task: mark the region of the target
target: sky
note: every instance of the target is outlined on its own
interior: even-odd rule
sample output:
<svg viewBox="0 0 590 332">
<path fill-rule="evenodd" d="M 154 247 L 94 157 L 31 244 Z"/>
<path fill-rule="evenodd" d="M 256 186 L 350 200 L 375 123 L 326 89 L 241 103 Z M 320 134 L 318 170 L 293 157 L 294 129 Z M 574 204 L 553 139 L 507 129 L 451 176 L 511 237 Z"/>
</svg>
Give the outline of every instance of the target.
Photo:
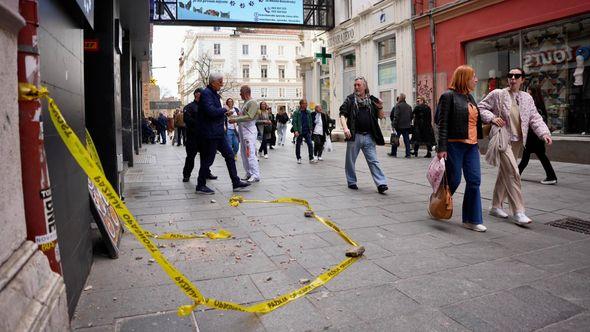
<svg viewBox="0 0 590 332">
<path fill-rule="evenodd" d="M 155 25 L 153 32 L 152 57 L 152 71 L 153 75 L 161 89 L 161 97 L 170 96 L 177 97 L 177 82 L 179 74 L 178 67 L 178 60 L 180 53 L 185 31 L 191 27 L 185 26 L 167 26 Z M 154 67 L 163 67 L 164 65 L 166 68 L 155 69 Z"/>
</svg>

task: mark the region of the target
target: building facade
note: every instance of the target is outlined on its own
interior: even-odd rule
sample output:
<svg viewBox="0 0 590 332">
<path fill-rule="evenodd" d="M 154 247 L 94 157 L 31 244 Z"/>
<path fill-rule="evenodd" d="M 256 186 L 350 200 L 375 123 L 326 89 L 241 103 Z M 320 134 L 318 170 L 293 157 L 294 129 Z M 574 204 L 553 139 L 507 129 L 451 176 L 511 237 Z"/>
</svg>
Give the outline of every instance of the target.
<svg viewBox="0 0 590 332">
<path fill-rule="evenodd" d="M 272 107 L 274 112 L 280 109 L 291 110 L 297 107 L 299 99 L 303 96 L 303 88 L 299 66 L 295 59 L 301 51 L 301 39 L 299 31 L 287 30 L 242 29 L 210 27 L 192 30 L 187 32 L 184 43 L 183 50 L 179 59 L 179 78 L 178 87 L 181 103 L 186 104 L 192 101 L 193 90 L 204 85 L 201 73 L 204 69 L 207 73 L 218 72 L 224 74 L 225 89 L 229 89 L 221 94 L 223 98 L 233 98 L 237 105 L 240 99 L 239 94 L 239 87 L 244 84 L 248 84 L 252 89 L 252 96 L 261 101 L 265 101 Z"/>
<path fill-rule="evenodd" d="M 304 78 L 304 96 L 312 103 L 319 103 L 330 113 L 331 118 L 338 118 L 339 107 L 347 96 L 353 92 L 353 83 L 355 78 L 361 76 L 367 79 L 371 93 L 384 101 L 386 119 L 380 121 L 382 130 L 387 138 L 391 130 L 389 115 L 397 97 L 402 93 L 408 95 L 408 101 L 412 100 L 414 93 L 413 74 L 414 70 L 411 17 L 411 2 L 404 0 L 377 1 L 373 0 L 354 1 L 350 0 L 335 0 L 335 29 L 325 32 L 306 32 L 304 55 L 297 60 L 301 65 Z M 324 63 L 321 55 L 323 48 L 330 57 Z M 342 132 L 338 121 L 335 134 Z"/>
<path fill-rule="evenodd" d="M 457 66 L 466 63 L 475 68 L 479 81 L 473 96 L 480 101 L 491 89 L 507 87 L 506 75 L 511 67 L 521 67 L 527 73 L 525 87 L 537 85 L 542 89 L 548 114 L 548 125 L 553 131 L 555 144 L 550 150 L 551 158 L 555 160 L 590 163 L 590 154 L 578 152 L 590 149 L 590 1 L 564 0 L 560 1 L 544 0 L 532 1 L 522 0 L 425 1 L 415 0 L 413 23 L 415 31 L 416 70 L 417 78 L 416 87 L 417 93 L 427 96 L 431 103 L 435 103 L 437 99 L 446 89 Z"/>
</svg>

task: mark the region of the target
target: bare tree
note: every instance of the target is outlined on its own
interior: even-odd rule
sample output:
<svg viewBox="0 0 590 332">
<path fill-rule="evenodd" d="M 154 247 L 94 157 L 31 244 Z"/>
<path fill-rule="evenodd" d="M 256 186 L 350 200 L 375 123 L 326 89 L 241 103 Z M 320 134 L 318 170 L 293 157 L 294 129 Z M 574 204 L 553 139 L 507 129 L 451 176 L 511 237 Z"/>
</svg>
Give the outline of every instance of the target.
<svg viewBox="0 0 590 332">
<path fill-rule="evenodd" d="M 209 80 L 209 76 L 214 72 L 214 68 L 212 64 L 213 60 L 209 53 L 202 53 L 200 57 L 191 63 L 188 70 L 185 74 L 185 77 L 192 77 L 196 76 L 196 80 L 193 82 L 185 82 L 180 93 L 182 95 L 186 95 L 191 94 L 196 88 L 208 86 Z M 224 79 L 224 85 L 219 92 L 220 95 L 224 92 L 236 89 L 240 86 L 228 73 L 223 73 Z"/>
</svg>

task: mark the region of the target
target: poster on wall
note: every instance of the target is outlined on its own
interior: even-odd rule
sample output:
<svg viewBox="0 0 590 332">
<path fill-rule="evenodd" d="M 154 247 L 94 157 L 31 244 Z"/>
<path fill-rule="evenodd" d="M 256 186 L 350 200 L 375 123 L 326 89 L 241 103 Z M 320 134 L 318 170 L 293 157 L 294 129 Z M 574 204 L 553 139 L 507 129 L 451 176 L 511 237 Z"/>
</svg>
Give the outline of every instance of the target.
<svg viewBox="0 0 590 332">
<path fill-rule="evenodd" d="M 303 24 L 303 0 L 178 0 L 177 5 L 177 20 L 204 21 L 237 22 L 258 23 L 297 24 Z"/>
<path fill-rule="evenodd" d="M 101 234 L 110 258 L 118 258 L 119 254 L 119 244 L 123 231 L 121 222 L 114 209 L 100 191 L 89 179 L 88 182 L 88 187 L 92 206 L 91 210 L 97 225 Z"/>
</svg>

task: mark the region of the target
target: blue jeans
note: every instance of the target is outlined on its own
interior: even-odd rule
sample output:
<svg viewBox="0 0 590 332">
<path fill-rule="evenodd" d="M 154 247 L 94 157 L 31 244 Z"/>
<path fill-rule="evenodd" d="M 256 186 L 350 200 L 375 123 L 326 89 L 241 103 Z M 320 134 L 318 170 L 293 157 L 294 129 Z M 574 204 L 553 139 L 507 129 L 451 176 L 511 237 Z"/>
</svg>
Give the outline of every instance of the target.
<svg viewBox="0 0 590 332">
<path fill-rule="evenodd" d="M 297 135 L 296 142 L 296 157 L 297 159 L 301 159 L 301 146 L 303 139 L 304 141 L 304 138 L 308 148 L 308 154 L 309 160 L 310 160 L 314 159 L 313 152 L 313 145 L 310 132 L 308 132 L 304 134 L 300 133 L 298 137 Z"/>
<path fill-rule="evenodd" d="M 406 128 L 408 129 L 401 129 L 397 132 L 397 136 L 399 137 L 403 136 L 403 139 L 406 152 L 405 157 L 410 157 L 410 128 Z M 397 146 L 393 144 L 392 143 L 392 148 L 391 152 L 392 156 L 397 156 Z"/>
<path fill-rule="evenodd" d="M 362 150 L 376 186 L 383 185 L 387 185 L 387 180 L 379 165 L 379 161 L 377 160 L 376 143 L 370 134 L 360 134 L 356 133 L 353 141 L 348 141 L 347 143 L 345 167 L 345 171 L 348 185 L 352 185 L 357 183 L 357 179 L 355 171 L 355 166 L 356 160 L 361 150 Z"/>
<path fill-rule="evenodd" d="M 483 224 L 480 188 L 481 179 L 480 156 L 478 144 L 470 144 L 455 142 L 448 142 L 447 150 L 448 154 L 446 165 L 449 186 L 452 194 L 456 191 L 461 181 L 461 177 L 462 171 L 465 178 L 466 184 L 462 207 L 462 220 L 464 223 Z"/>
<path fill-rule="evenodd" d="M 238 153 L 239 149 L 239 143 L 237 131 L 233 129 L 228 129 L 226 133 L 227 140 L 231 147 L 235 155 Z"/>
</svg>

